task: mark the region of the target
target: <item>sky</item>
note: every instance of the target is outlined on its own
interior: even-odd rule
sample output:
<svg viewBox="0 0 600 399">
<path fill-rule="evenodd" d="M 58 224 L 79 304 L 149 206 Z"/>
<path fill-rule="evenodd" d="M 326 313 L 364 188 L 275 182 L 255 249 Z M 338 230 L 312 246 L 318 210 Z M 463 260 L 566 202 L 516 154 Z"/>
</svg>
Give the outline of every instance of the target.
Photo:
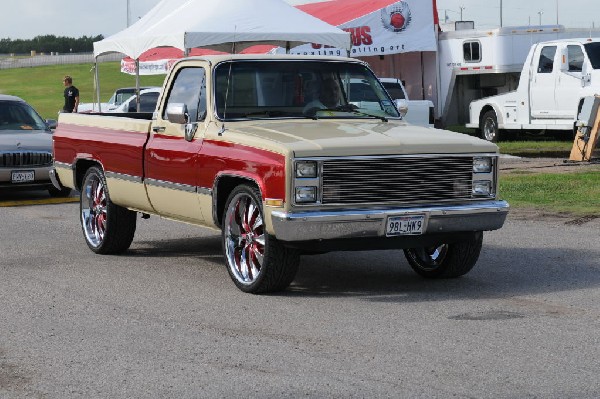
<svg viewBox="0 0 600 399">
<path fill-rule="evenodd" d="M 30 39 L 39 35 L 51 35 L 73 37 L 89 36 L 93 37 L 101 34 L 107 37 L 127 27 L 127 0 L 24 0 L 12 1 L 4 0 L 0 18 L 0 38 L 21 39 Z M 492 28 L 500 26 L 500 4 L 502 4 L 503 25 L 539 25 L 541 19 L 541 24 L 554 24 L 557 20 L 557 4 L 558 6 L 558 22 L 568 27 L 581 28 L 600 27 L 600 0 L 437 0 L 439 15 L 442 22 L 447 14 L 449 20 L 460 20 L 461 11 L 464 20 L 473 20 L 478 28 Z M 135 22 L 161 0 L 129 0 L 130 16 L 130 23 Z M 292 5 L 316 2 L 308 0 L 285 0 Z M 406 0 L 410 1 L 427 1 L 425 0 Z"/>
</svg>

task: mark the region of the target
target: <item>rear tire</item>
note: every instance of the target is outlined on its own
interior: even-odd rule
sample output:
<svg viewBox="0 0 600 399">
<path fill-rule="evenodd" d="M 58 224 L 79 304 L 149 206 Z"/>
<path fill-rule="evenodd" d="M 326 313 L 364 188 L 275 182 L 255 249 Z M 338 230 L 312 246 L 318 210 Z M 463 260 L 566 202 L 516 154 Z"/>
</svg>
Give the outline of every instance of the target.
<svg viewBox="0 0 600 399">
<path fill-rule="evenodd" d="M 85 240 L 89 248 L 94 252 L 100 254 L 116 254 L 124 252 L 129 248 L 135 234 L 137 213 L 112 203 L 110 199 L 105 177 L 101 169 L 97 167 L 92 167 L 87 170 L 83 180 L 80 198 L 80 219 Z"/>
<path fill-rule="evenodd" d="M 497 142 L 499 139 L 499 132 L 497 118 L 495 111 L 489 110 L 484 113 L 481 119 L 480 124 L 480 130 L 481 138 L 491 142 Z"/>
<path fill-rule="evenodd" d="M 455 278 L 463 275 L 469 272 L 477 262 L 482 246 L 483 232 L 475 232 L 470 239 L 456 243 L 448 244 L 441 244 L 430 247 L 408 249 L 404 250 L 405 256 L 413 270 L 420 275 L 427 278 Z"/>
<path fill-rule="evenodd" d="M 244 184 L 235 188 L 229 196 L 224 211 L 222 227 L 222 242 L 225 261 L 231 278 L 239 289 L 248 293 L 264 293 L 280 291 L 288 287 L 293 280 L 297 272 L 300 260 L 299 251 L 286 247 L 273 236 L 267 233 L 265 226 L 260 192 L 254 187 Z"/>
</svg>

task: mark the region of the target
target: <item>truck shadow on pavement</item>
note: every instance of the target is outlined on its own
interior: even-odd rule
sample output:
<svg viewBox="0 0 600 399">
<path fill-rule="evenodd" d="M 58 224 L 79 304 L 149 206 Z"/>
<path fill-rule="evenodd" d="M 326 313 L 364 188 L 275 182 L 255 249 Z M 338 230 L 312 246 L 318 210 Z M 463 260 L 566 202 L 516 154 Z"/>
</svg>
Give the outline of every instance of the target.
<svg viewBox="0 0 600 399">
<path fill-rule="evenodd" d="M 506 249 L 487 244 L 472 271 L 461 278 L 440 280 L 424 279 L 412 271 L 401 250 L 353 252 L 335 252 L 319 255 L 303 255 L 297 276 L 288 289 L 271 296 L 334 297 L 363 297 L 366 301 L 381 302 L 414 302 L 497 298 L 600 287 L 600 251 L 592 249 L 585 253 L 567 248 L 511 248 L 508 254 Z M 160 257 L 179 258 L 194 258 L 224 267 L 220 236 L 209 236 L 162 240 L 134 241 L 132 247 L 124 256 L 156 258 Z M 237 290 L 232 283 L 231 290 Z"/>
<path fill-rule="evenodd" d="M 288 291 L 282 295 L 321 296 L 343 296 L 362 297 L 366 300 L 376 302 L 414 302 L 499 298 L 600 287 L 600 251 L 583 255 L 572 250 L 563 248 L 534 249 L 530 248 L 510 248 L 510 258 L 503 247 L 486 246 L 478 262 L 470 273 L 460 278 L 435 280 L 425 279 L 414 273 L 405 259 L 402 251 L 378 251 L 350 253 L 335 253 L 311 257 L 304 257 L 298 274 Z"/>
<path fill-rule="evenodd" d="M 216 263 L 223 264 L 223 257 L 221 249 L 221 240 L 219 236 L 212 236 L 208 237 L 194 237 L 179 239 L 168 239 L 156 241 L 138 241 L 134 240 L 130 249 L 124 254 L 125 256 L 154 258 L 155 257 L 171 257 L 175 258 L 180 257 L 192 257 Z"/>
</svg>

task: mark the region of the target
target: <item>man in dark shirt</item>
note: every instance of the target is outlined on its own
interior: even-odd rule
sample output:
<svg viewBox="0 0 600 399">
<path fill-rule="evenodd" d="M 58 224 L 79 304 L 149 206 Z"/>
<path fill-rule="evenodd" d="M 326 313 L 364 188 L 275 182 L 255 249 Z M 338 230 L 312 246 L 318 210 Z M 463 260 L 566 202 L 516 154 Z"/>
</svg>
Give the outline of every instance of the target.
<svg viewBox="0 0 600 399">
<path fill-rule="evenodd" d="M 79 101 L 79 91 L 76 87 L 72 85 L 72 78 L 68 75 L 64 77 L 63 83 L 65 87 L 64 94 L 65 101 L 62 112 L 69 113 L 77 112 Z"/>
</svg>

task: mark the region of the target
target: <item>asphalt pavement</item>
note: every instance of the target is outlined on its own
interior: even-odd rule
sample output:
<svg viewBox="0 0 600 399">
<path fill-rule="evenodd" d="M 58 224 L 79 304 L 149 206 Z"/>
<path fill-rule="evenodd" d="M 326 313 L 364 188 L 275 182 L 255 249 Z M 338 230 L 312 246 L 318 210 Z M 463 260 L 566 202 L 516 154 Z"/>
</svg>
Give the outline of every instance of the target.
<svg viewBox="0 0 600 399">
<path fill-rule="evenodd" d="M 0 208 L 0 398 L 169 398 L 236 397 L 279 398 L 287 397 L 336 398 L 420 397 L 427 398 L 600 398 L 600 218 L 577 222 L 561 220 L 542 221 L 510 219 L 501 230 L 484 234 L 484 248 L 476 267 L 463 278 L 441 281 L 426 281 L 412 272 L 401 251 L 340 252 L 303 257 L 297 278 L 285 293 L 258 296 L 241 293 L 232 283 L 223 263 L 218 232 L 153 217 L 139 222 L 132 248 L 121 256 L 96 256 L 86 247 L 78 221 L 78 203 L 40 204 Z"/>
</svg>

